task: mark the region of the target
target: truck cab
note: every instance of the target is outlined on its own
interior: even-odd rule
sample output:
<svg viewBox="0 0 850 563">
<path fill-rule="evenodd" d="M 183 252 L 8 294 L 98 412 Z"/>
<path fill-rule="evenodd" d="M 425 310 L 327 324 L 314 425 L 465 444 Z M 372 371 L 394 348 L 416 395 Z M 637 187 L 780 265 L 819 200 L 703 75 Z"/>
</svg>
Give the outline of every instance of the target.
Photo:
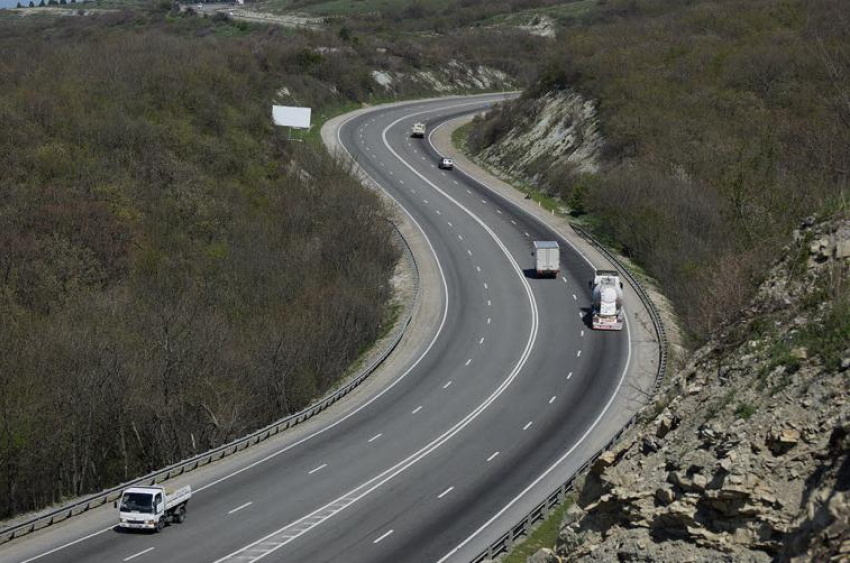
<svg viewBox="0 0 850 563">
<path fill-rule="evenodd" d="M 426 130 L 426 125 L 422 122 L 417 122 L 413 124 L 411 132 L 411 136 L 417 138 L 424 138 Z"/>
</svg>

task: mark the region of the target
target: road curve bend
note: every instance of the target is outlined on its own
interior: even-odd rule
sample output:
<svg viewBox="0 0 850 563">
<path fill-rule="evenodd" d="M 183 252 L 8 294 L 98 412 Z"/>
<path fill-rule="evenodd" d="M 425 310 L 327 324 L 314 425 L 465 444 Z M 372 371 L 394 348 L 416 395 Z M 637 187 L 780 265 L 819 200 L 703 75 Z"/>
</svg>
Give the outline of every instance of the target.
<svg viewBox="0 0 850 563">
<path fill-rule="evenodd" d="M 387 385 L 358 404 L 304 430 L 282 436 L 233 457 L 216 470 L 192 472 L 180 480 L 196 489 L 186 522 L 154 535 L 117 533 L 113 528 L 115 515 L 109 506 L 0 547 L 0 560 L 22 562 L 225 562 L 284 561 L 409 562 L 468 561 L 559 485 L 614 435 L 637 406 L 638 371 L 632 358 L 631 329 L 618 333 L 591 332 L 584 319 L 593 267 L 585 254 L 528 211 L 460 170 L 439 170 L 438 153 L 429 140 L 409 137 L 413 122 L 423 120 L 431 131 L 448 121 L 499 102 L 506 96 L 497 94 L 393 104 L 361 110 L 330 123 L 338 148 L 349 155 L 371 182 L 396 203 L 433 259 L 440 319 L 415 355 L 401 362 Z M 562 272 L 556 280 L 531 277 L 533 240 L 561 240 Z"/>
</svg>

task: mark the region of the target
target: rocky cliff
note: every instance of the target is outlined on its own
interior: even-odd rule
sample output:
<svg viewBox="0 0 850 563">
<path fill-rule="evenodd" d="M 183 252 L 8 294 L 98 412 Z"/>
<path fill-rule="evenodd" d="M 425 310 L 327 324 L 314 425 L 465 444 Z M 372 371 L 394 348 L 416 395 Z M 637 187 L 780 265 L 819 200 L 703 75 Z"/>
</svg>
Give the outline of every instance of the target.
<svg viewBox="0 0 850 563">
<path fill-rule="evenodd" d="M 850 306 L 847 284 L 850 280 L 850 222 L 844 217 L 821 222 L 807 221 L 794 234 L 794 241 L 767 275 L 750 307 L 714 335 L 670 380 L 642 420 L 613 450 L 605 453 L 579 481 L 576 503 L 565 516 L 555 554 L 538 552 L 538 560 L 593 561 L 850 561 Z"/>
</svg>

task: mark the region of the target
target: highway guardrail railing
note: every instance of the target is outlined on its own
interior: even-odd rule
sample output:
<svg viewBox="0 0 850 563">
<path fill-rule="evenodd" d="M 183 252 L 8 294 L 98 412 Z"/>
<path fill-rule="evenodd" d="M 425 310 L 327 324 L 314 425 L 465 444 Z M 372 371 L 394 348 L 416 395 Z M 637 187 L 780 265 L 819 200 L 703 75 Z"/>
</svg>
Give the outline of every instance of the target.
<svg viewBox="0 0 850 563">
<path fill-rule="evenodd" d="M 528 536 L 534 526 L 545 519 L 552 510 L 563 502 L 574 488 L 576 476 L 581 475 L 597 460 L 600 455 L 618 442 L 626 431 L 636 424 L 638 416 L 636 412 L 614 436 L 561 485 L 508 530 L 500 536 L 474 558 L 471 563 L 479 563 L 509 552 L 517 541 Z M 640 283 L 622 262 L 601 243 L 588 232 L 580 227 L 572 226 L 575 232 L 593 246 L 610 260 L 634 289 L 649 313 L 658 337 L 659 348 L 658 365 L 652 393 L 653 397 L 660 388 L 665 378 L 667 367 L 668 341 L 664 325 L 656 306 Z"/>
<path fill-rule="evenodd" d="M 380 355 L 339 388 L 299 412 L 290 415 L 245 436 L 165 468 L 69 503 L 59 508 L 49 510 L 25 521 L 0 530 L 0 544 L 47 527 L 117 500 L 126 488 L 134 486 L 150 486 L 181 475 L 238 452 L 278 434 L 319 414 L 354 390 L 378 368 L 398 345 L 411 321 L 420 296 L 420 278 L 419 267 L 408 242 L 394 223 L 389 220 L 413 271 L 414 295 L 405 318 L 396 330 L 396 334 Z"/>
</svg>

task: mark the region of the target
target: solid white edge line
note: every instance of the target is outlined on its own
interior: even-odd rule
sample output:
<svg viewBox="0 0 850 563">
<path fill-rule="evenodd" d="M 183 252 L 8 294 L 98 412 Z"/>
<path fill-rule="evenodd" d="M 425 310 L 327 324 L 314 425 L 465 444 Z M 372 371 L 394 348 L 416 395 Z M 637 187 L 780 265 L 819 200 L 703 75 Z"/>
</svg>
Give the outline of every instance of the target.
<svg viewBox="0 0 850 563">
<path fill-rule="evenodd" d="M 383 433 L 379 433 L 369 439 L 368 442 L 368 443 L 372 443 L 373 442 L 379 438 L 383 436 Z"/>
<path fill-rule="evenodd" d="M 523 431 L 527 430 L 528 428 L 532 426 L 533 422 L 534 421 L 530 421 L 523 427 Z"/>
<path fill-rule="evenodd" d="M 391 529 L 390 530 L 380 536 L 374 540 L 373 539 L 373 544 L 377 544 L 381 542 L 381 541 L 385 539 L 395 531 Z"/>
<path fill-rule="evenodd" d="M 312 474 L 311 475 L 323 469 L 329 465 L 326 463 L 325 463 L 321 465 L 308 472 L 308 474 Z"/>
<path fill-rule="evenodd" d="M 438 499 L 442 499 L 444 497 L 454 489 L 454 486 L 450 486 L 442 492 L 437 496 Z"/>
<path fill-rule="evenodd" d="M 498 451 L 497 451 L 492 454 L 486 459 L 486 462 L 490 462 L 491 461 L 501 453 Z"/>
</svg>

